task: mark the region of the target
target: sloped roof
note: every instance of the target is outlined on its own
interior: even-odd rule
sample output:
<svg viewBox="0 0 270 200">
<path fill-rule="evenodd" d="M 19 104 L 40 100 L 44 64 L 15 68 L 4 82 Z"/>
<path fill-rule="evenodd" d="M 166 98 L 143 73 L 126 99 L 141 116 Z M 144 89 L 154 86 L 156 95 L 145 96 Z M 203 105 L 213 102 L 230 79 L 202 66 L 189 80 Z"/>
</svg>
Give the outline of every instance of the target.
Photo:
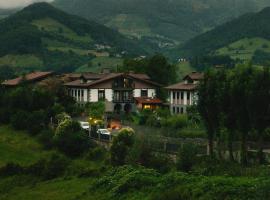
<svg viewBox="0 0 270 200">
<path fill-rule="evenodd" d="M 53 74 L 53 72 L 32 72 L 34 73 L 26 74 L 28 75 L 18 77 L 14 79 L 7 80 L 2 83 L 2 85 L 10 86 L 14 86 L 18 85 L 24 80 L 28 82 L 32 82 L 33 81 L 38 80 L 49 77 L 49 76 Z"/>
<path fill-rule="evenodd" d="M 200 72 L 192 72 L 192 73 L 187 75 L 187 76 L 184 77 L 184 81 L 185 80 L 188 78 L 190 78 L 192 80 L 200 80 L 204 78 L 204 74 Z"/>
<path fill-rule="evenodd" d="M 179 83 L 175 84 L 165 87 L 165 89 L 172 90 L 194 90 L 196 89 L 198 85 L 196 84 L 191 84 L 187 83 L 187 84 L 184 82 Z"/>
<path fill-rule="evenodd" d="M 65 86 L 72 87 L 89 87 L 97 84 L 102 83 L 109 80 L 122 76 L 125 76 L 133 78 L 150 84 L 153 85 L 157 86 L 161 86 L 161 85 L 152 81 L 148 80 L 149 77 L 147 75 L 143 74 L 125 73 L 111 73 L 109 74 L 105 74 L 104 77 L 101 78 L 97 80 L 90 82 L 82 83 L 81 80 L 76 80 L 65 84 Z"/>
</svg>

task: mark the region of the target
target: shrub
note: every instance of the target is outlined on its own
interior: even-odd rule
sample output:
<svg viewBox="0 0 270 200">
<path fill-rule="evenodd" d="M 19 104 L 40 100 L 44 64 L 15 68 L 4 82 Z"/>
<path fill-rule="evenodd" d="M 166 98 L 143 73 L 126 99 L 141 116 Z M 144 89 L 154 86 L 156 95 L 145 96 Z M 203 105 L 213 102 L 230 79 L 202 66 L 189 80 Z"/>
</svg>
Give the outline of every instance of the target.
<svg viewBox="0 0 270 200">
<path fill-rule="evenodd" d="M 26 173 L 29 174 L 41 177 L 47 180 L 56 178 L 64 175 L 67 168 L 70 163 L 68 159 L 64 156 L 60 154 L 56 153 L 52 153 L 49 158 L 39 160 L 39 161 L 32 165 L 27 168 L 26 169 Z"/>
<path fill-rule="evenodd" d="M 180 151 L 178 155 L 177 162 L 177 168 L 180 170 L 187 172 L 191 170 L 193 166 L 196 162 L 197 156 L 197 147 L 195 145 L 191 144 L 184 144 Z"/>
<path fill-rule="evenodd" d="M 52 130 L 48 129 L 49 130 L 42 130 L 38 136 L 38 138 L 37 136 L 39 142 L 43 145 L 44 149 L 49 149 L 53 148 L 54 142 L 53 144 L 53 140 L 54 132 Z"/>
<path fill-rule="evenodd" d="M 29 120 L 29 113 L 25 111 L 18 111 L 12 115 L 11 120 L 11 124 L 15 129 L 20 130 L 26 130 L 29 126 L 30 121 Z"/>
<path fill-rule="evenodd" d="M 111 161 L 113 165 L 121 165 L 125 164 L 128 153 L 134 143 L 134 131 L 131 129 L 122 129 L 119 133 L 117 137 L 114 138 L 113 143 L 111 147 Z"/>
<path fill-rule="evenodd" d="M 90 150 L 86 156 L 86 159 L 96 161 L 103 160 L 105 158 L 106 154 L 107 153 L 105 149 L 100 147 L 96 147 L 96 148 Z"/>
<path fill-rule="evenodd" d="M 176 115 L 174 116 L 169 117 L 171 118 L 162 119 L 161 121 L 161 125 L 165 127 L 171 127 L 175 129 L 181 129 L 188 126 L 188 119 L 187 115 Z"/>
<path fill-rule="evenodd" d="M 0 169 L 0 176 L 4 177 L 9 176 L 23 174 L 24 170 L 24 168 L 18 164 L 16 164 L 11 162 L 9 163 L 8 163 L 2 167 Z"/>
<path fill-rule="evenodd" d="M 28 113 L 29 117 L 28 119 L 29 121 L 29 126 L 27 127 L 27 131 L 28 130 L 30 134 L 35 135 L 39 133 L 39 132 L 45 128 L 46 116 L 46 115 L 45 111 L 41 110 L 39 111 L 35 111 L 31 113 Z"/>
<path fill-rule="evenodd" d="M 65 120 L 59 124 L 56 130 L 56 133 L 54 137 L 54 141 L 57 148 L 62 152 L 69 156 L 74 157 L 78 156 L 85 152 L 90 146 L 90 144 L 89 139 L 87 135 L 81 128 L 79 123 L 71 120 Z"/>
</svg>

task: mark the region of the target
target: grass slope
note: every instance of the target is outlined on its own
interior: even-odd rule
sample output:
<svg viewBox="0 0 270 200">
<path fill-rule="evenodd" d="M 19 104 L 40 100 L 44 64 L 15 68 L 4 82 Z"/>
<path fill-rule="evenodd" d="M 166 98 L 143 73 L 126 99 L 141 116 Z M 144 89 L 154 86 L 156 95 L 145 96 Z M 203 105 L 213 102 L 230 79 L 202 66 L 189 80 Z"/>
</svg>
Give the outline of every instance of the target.
<svg viewBox="0 0 270 200">
<path fill-rule="evenodd" d="M 41 145 L 34 139 L 29 136 L 25 133 L 23 132 L 15 131 L 11 128 L 7 126 L 1 126 L 0 129 L 0 166 L 2 166 L 7 163 L 10 162 L 17 163 L 23 165 L 28 165 L 35 162 L 47 154 L 48 152 L 43 151 Z"/>
<path fill-rule="evenodd" d="M 225 47 L 218 49 L 216 52 L 217 55 L 227 55 L 234 59 L 247 60 L 252 60 L 252 58 L 257 50 L 260 50 L 264 52 L 270 52 L 270 40 L 265 39 L 261 38 L 245 38 L 230 44 Z"/>
</svg>

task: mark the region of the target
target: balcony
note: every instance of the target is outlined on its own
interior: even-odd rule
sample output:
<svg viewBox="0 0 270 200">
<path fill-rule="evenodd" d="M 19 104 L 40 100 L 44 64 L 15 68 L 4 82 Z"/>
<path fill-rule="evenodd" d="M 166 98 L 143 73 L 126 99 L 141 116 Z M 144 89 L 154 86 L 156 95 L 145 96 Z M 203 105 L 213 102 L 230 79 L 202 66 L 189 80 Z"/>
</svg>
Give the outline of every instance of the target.
<svg viewBox="0 0 270 200">
<path fill-rule="evenodd" d="M 115 98 L 114 96 L 113 101 L 113 103 L 134 103 L 134 98 L 133 97 L 131 98 Z"/>
</svg>

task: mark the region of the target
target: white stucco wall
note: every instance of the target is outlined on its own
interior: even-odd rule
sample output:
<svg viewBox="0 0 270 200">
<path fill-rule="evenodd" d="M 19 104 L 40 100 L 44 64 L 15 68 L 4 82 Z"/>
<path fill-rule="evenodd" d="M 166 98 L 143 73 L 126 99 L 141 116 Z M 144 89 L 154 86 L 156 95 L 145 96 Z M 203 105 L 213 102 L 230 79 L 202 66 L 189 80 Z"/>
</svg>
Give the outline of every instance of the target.
<svg viewBox="0 0 270 200">
<path fill-rule="evenodd" d="M 134 97 L 140 97 L 141 95 L 141 89 L 135 89 L 134 92 Z"/>
<path fill-rule="evenodd" d="M 113 101 L 113 90 L 111 89 L 105 89 L 105 96 L 106 100 L 110 102 Z"/>
<path fill-rule="evenodd" d="M 90 92 L 90 102 L 98 102 L 98 89 L 91 89 Z"/>
<path fill-rule="evenodd" d="M 156 90 L 154 89 L 148 89 L 148 97 L 155 97 L 156 95 Z"/>
</svg>

